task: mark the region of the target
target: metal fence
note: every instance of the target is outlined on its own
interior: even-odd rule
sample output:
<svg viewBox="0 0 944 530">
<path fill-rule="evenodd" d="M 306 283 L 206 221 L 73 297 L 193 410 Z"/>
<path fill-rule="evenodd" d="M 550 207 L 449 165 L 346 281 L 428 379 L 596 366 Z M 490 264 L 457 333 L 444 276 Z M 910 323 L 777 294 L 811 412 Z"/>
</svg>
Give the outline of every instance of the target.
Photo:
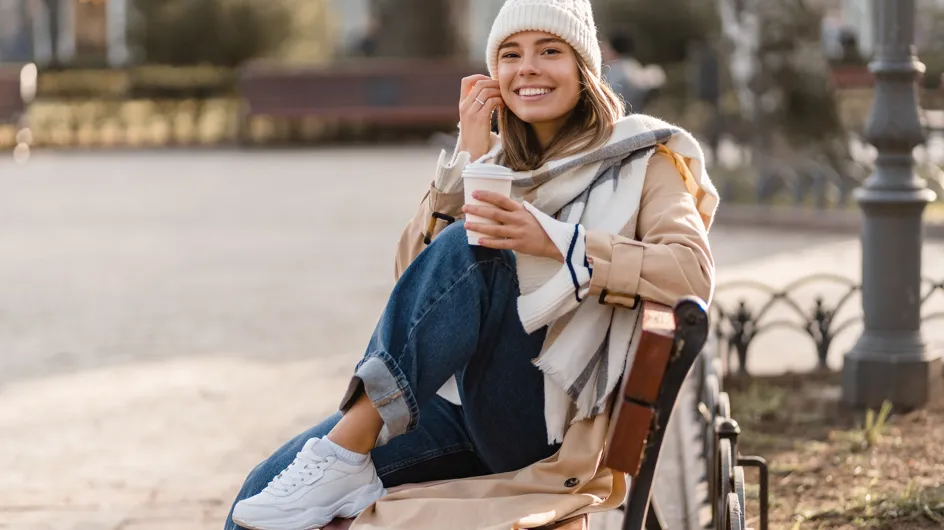
<svg viewBox="0 0 944 530">
<path fill-rule="evenodd" d="M 745 530 L 747 517 L 745 500 L 745 468 L 753 467 L 759 469 L 760 530 L 768 530 L 769 502 L 769 473 L 766 460 L 762 457 L 741 455 L 738 449 L 738 438 L 741 433 L 739 425 L 732 417 L 730 399 L 727 393 L 723 391 L 723 368 L 719 358 L 706 348 L 699 361 L 699 397 L 698 410 L 703 420 L 702 437 L 703 457 L 706 465 L 705 474 L 708 486 L 708 499 L 711 506 L 711 528 L 718 530 Z"/>
<path fill-rule="evenodd" d="M 810 338 L 814 346 L 819 368 L 825 369 L 831 348 L 837 336 L 862 320 L 862 314 L 853 311 L 851 303 L 861 291 L 861 285 L 850 279 L 836 274 L 814 274 L 796 280 L 779 289 L 761 282 L 747 280 L 731 282 L 719 285 L 716 292 L 721 296 L 717 296 L 711 306 L 714 338 L 717 342 L 719 357 L 723 358 L 725 367 L 731 367 L 731 355 L 736 354 L 738 371 L 745 374 L 750 348 L 755 339 L 767 332 L 777 329 L 791 329 Z M 839 293 L 837 297 L 828 300 L 824 295 L 816 295 L 812 307 L 804 307 L 796 294 L 799 290 L 817 284 L 829 284 Z M 739 298 L 727 303 L 716 298 L 722 298 L 724 291 L 745 290 L 758 293 L 765 299 L 761 304 L 753 304 L 744 298 Z M 926 278 L 920 302 L 923 308 L 938 290 L 944 292 L 944 280 L 938 281 Z M 944 318 L 944 311 L 925 311 L 921 318 L 925 321 Z M 776 316 L 774 310 L 785 306 L 792 318 Z"/>
<path fill-rule="evenodd" d="M 712 527 L 718 530 L 742 530 L 746 526 L 744 469 L 753 467 L 759 470 L 760 530 L 768 529 L 769 497 L 769 474 L 766 459 L 740 454 L 737 442 L 742 430 L 732 415 L 730 396 L 724 391 L 723 382 L 726 371 L 732 365 L 730 356 L 737 355 L 738 369 L 744 373 L 751 345 L 756 338 L 771 330 L 788 329 L 808 337 L 812 342 L 820 368 L 825 368 L 830 351 L 836 337 L 861 321 L 863 317 L 854 304 L 862 290 L 860 284 L 848 278 L 834 274 L 815 274 L 795 280 L 779 289 L 758 281 L 742 280 L 719 285 L 716 296 L 710 307 L 714 345 L 705 348 L 696 367 L 699 400 L 698 411 L 703 421 L 701 435 Z M 922 320 L 927 321 L 944 318 L 944 311 L 927 310 L 930 301 L 938 292 L 944 292 L 944 280 L 924 279 L 921 296 Z M 799 291 L 825 286 L 830 295 L 816 294 L 811 305 L 805 306 Z M 731 298 L 725 302 L 723 294 L 736 290 L 747 290 L 754 295 L 749 302 L 747 298 Z"/>
</svg>

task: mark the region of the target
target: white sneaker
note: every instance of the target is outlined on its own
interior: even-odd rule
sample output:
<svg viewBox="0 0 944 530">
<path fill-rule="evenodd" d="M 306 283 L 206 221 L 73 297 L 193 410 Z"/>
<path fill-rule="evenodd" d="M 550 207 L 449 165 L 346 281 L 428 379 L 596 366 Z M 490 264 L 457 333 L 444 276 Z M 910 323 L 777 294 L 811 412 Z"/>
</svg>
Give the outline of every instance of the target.
<svg viewBox="0 0 944 530">
<path fill-rule="evenodd" d="M 237 503 L 234 508 L 232 518 L 239 526 L 255 530 L 309 530 L 320 529 L 337 517 L 344 518 L 354 517 L 386 494 L 372 461 L 369 457 L 362 464 L 354 465 L 339 459 L 332 449 L 318 438 L 309 439 L 291 464 L 270 482 L 262 492 Z"/>
</svg>

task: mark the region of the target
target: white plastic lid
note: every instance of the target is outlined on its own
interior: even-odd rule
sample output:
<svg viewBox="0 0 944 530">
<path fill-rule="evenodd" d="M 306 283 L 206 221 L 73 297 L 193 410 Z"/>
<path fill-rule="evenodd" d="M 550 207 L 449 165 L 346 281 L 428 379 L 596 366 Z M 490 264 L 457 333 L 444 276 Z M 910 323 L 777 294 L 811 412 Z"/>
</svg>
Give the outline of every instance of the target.
<svg viewBox="0 0 944 530">
<path fill-rule="evenodd" d="M 513 171 L 506 167 L 496 164 L 480 163 L 479 162 L 467 164 L 462 173 L 463 178 L 467 177 L 495 179 L 502 180 L 509 180 L 513 179 Z"/>
</svg>

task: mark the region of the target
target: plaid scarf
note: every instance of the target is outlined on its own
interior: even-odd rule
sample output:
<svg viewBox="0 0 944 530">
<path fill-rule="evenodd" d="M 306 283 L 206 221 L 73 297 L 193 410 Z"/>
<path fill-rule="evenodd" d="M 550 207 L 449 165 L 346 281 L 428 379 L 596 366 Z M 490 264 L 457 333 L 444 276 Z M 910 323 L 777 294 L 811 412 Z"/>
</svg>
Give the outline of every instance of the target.
<svg viewBox="0 0 944 530">
<path fill-rule="evenodd" d="M 635 222 L 649 160 L 660 143 L 684 157 L 694 178 L 688 185 L 705 225 L 709 226 L 718 203 L 718 194 L 704 169 L 704 156 L 696 140 L 686 131 L 650 116 L 633 114 L 618 121 L 610 139 L 603 147 L 550 162 L 536 170 L 516 173 L 512 191 L 539 220 L 552 218 L 574 225 L 573 233 L 555 243 L 566 258 L 563 266 L 554 260 L 521 254 L 516 255 L 521 294 L 518 301 L 519 316 L 526 331 L 530 333 L 548 325 L 548 333 L 541 353 L 534 363 L 545 375 L 545 414 L 549 443 L 561 442 L 568 424 L 595 416 L 605 410 L 607 402 L 637 346 L 639 310 L 601 304 L 596 300 L 586 300 L 591 272 L 585 253 L 585 230 L 590 229 L 635 239 Z M 497 146 L 482 159 L 495 159 L 500 153 Z"/>
</svg>

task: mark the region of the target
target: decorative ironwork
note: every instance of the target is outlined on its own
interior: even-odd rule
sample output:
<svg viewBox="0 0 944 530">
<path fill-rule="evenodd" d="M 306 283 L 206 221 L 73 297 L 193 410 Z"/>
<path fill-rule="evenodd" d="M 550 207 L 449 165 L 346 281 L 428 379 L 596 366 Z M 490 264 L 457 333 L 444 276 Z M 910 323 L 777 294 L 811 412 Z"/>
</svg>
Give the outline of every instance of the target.
<svg viewBox="0 0 944 530">
<path fill-rule="evenodd" d="M 741 433 L 739 425 L 731 416 L 730 397 L 722 390 L 723 368 L 719 358 L 705 350 L 699 361 L 699 412 L 703 420 L 702 441 L 703 455 L 706 465 L 705 474 L 708 484 L 709 495 L 708 499 L 711 509 L 711 528 L 718 530 L 742 530 L 746 528 L 745 482 L 744 467 L 754 467 L 760 470 L 759 498 L 760 504 L 760 530 L 768 530 L 769 498 L 769 476 L 767 462 L 763 457 L 740 455 L 738 448 L 738 438 Z"/>
<path fill-rule="evenodd" d="M 841 313 L 861 291 L 861 285 L 843 276 L 832 274 L 814 274 L 794 281 L 779 289 L 762 282 L 748 280 L 736 281 L 719 285 L 711 308 L 714 325 L 713 332 L 726 361 L 725 366 L 730 366 L 731 355 L 736 354 L 738 362 L 738 372 L 746 374 L 747 357 L 752 343 L 760 335 L 774 329 L 792 329 L 808 336 L 813 341 L 819 367 L 825 370 L 831 347 L 838 336 L 863 319 L 861 314 L 842 315 Z M 827 283 L 835 285 L 841 293 L 831 302 L 822 295 L 815 296 L 812 307 L 805 309 L 796 292 L 815 283 Z M 733 303 L 723 301 L 723 293 L 736 290 L 745 290 L 759 293 L 767 299 L 758 306 L 753 306 L 744 298 L 739 298 Z M 923 283 L 922 306 L 938 291 L 944 292 L 944 282 L 925 279 Z M 772 310 L 785 306 L 798 320 L 773 315 Z M 924 321 L 944 318 L 944 311 L 927 312 L 921 317 Z"/>
</svg>

